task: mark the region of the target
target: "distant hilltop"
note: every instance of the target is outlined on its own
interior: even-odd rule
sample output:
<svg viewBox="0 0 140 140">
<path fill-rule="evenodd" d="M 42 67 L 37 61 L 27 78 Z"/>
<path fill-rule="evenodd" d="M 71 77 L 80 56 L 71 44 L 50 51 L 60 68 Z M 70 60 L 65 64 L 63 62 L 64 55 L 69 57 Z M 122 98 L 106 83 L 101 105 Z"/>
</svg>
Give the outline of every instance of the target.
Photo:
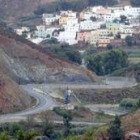
<svg viewBox="0 0 140 140">
<path fill-rule="evenodd" d="M 39 7 L 43 5 L 43 6 L 47 6 L 48 5 L 51 9 L 55 8 L 56 3 L 58 7 L 60 8 L 58 5 L 61 2 L 58 0 L 10 0 L 12 1 L 6 0 L 0 0 L 0 17 L 6 19 L 8 18 L 9 23 L 14 21 L 16 17 L 23 17 L 28 15 L 32 13 Z M 73 1 L 75 1 L 75 3 L 78 3 L 79 9 L 80 10 L 85 7 L 88 6 L 88 1 L 91 1 L 92 4 L 94 4 L 92 0 L 74 0 L 68 0 L 68 3 L 71 3 L 71 1 L 72 1 L 72 4 L 74 3 Z M 103 6 L 116 4 L 116 2 L 117 0 L 110 0 L 98 0 L 98 3 L 96 4 L 103 4 Z M 119 2 L 119 6 L 120 4 L 122 5 L 129 4 L 129 0 L 120 0 Z M 64 1 L 62 0 L 61 0 L 62 2 Z M 67 0 L 65 0 L 66 3 Z M 80 2 L 80 6 L 79 4 Z M 64 7 L 60 7 L 62 8 Z M 46 9 L 48 9 L 47 7 Z M 113 4 L 112 2 L 113 1 Z M 65 8 L 65 5 L 64 6 Z"/>
</svg>

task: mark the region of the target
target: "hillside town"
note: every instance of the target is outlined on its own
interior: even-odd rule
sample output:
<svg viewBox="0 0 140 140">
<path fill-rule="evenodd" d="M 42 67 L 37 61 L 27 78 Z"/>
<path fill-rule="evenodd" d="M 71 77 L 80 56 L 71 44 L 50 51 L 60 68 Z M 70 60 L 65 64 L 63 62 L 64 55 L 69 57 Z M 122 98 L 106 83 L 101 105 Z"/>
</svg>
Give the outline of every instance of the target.
<svg viewBox="0 0 140 140">
<path fill-rule="evenodd" d="M 110 7 L 97 6 L 93 7 L 90 7 L 86 9 L 79 13 L 78 12 L 68 11 L 62 11 L 58 14 L 48 14 L 44 13 L 42 16 L 42 25 L 36 26 L 36 30 L 32 32 L 30 32 L 30 28 L 26 27 L 18 28 L 20 29 L 15 29 L 15 32 L 20 35 L 21 35 L 26 32 L 26 37 L 31 41 L 37 44 L 44 40 L 50 40 L 54 39 L 61 43 L 65 42 L 69 44 L 69 45 L 73 45 L 78 43 L 80 42 L 84 42 L 92 45 L 95 47 L 105 47 L 109 44 L 113 42 L 117 39 L 123 40 L 124 39 L 128 36 L 132 36 L 134 34 L 138 34 L 139 32 L 140 20 L 140 8 L 138 7 L 125 6 L 123 7 Z"/>
</svg>

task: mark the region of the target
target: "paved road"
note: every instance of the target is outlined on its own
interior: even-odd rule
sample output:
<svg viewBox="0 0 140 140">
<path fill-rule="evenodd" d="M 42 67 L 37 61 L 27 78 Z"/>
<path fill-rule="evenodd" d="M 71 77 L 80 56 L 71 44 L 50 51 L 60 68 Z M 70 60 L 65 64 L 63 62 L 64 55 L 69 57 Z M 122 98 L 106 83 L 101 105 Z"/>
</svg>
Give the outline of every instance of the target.
<svg viewBox="0 0 140 140">
<path fill-rule="evenodd" d="M 69 84 L 64 83 L 54 84 L 55 83 L 49 84 L 41 84 L 39 85 L 47 88 L 57 89 L 56 88 L 66 89 L 68 85 L 70 87 L 68 88 L 75 89 L 113 89 L 126 88 L 136 86 L 137 84 L 136 80 L 133 78 L 117 77 L 109 77 L 105 78 L 105 76 L 101 81 L 101 83 L 82 83 L 82 81 L 79 85 L 79 83 L 67 83 Z"/>
<path fill-rule="evenodd" d="M 39 85 L 31 84 L 33 85 L 28 85 L 22 86 L 24 90 L 26 90 L 28 94 L 36 98 L 38 102 L 36 106 L 33 107 L 23 111 L 17 113 L 9 114 L 4 115 L 0 116 L 0 123 L 5 122 L 20 121 L 18 120 L 24 119 L 29 115 L 36 114 L 46 110 L 52 109 L 56 105 L 54 101 L 49 95 L 49 94 L 40 90 L 42 88 L 35 88 L 38 86 L 44 86 L 48 88 L 48 89 L 50 88 L 54 89 L 55 88 L 66 88 L 67 86 L 67 84 L 45 84 Z M 69 84 L 69 87 L 72 88 L 78 88 L 76 89 L 82 88 L 91 89 L 95 88 L 99 89 L 104 88 L 116 88 L 131 87 L 136 85 L 135 79 L 122 78 L 120 79 L 108 78 L 103 81 L 103 84 L 98 85 L 96 84 L 87 83 L 81 84 Z M 89 122 L 88 123 L 84 122 L 74 122 L 75 124 L 84 123 L 88 124 Z M 92 122 L 91 122 L 91 124 L 96 124 Z M 48 91 L 49 93 L 49 90 Z"/>
<path fill-rule="evenodd" d="M 17 113 L 2 115 L 0 117 L 0 122 L 19 121 L 17 120 L 23 119 L 29 115 L 31 115 L 39 113 L 43 111 L 51 109 L 55 106 L 55 102 L 54 101 L 47 93 L 43 93 L 42 91 L 38 89 L 34 89 L 32 86 L 28 85 L 24 86 L 22 86 L 24 90 L 26 90 L 28 94 L 36 98 L 37 99 L 37 103 L 36 106 L 32 107 L 28 109 Z"/>
</svg>

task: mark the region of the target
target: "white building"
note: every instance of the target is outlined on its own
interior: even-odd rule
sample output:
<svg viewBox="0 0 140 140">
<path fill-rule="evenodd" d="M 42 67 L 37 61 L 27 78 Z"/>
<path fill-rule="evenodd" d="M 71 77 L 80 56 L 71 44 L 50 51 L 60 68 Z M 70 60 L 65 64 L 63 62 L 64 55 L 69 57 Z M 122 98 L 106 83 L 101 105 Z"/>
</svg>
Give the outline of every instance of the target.
<svg viewBox="0 0 140 140">
<path fill-rule="evenodd" d="M 77 13 L 70 10 L 66 11 L 61 11 L 60 14 L 62 16 L 74 17 L 75 19 L 77 17 Z"/>
<path fill-rule="evenodd" d="M 115 19 L 120 20 L 120 15 L 118 15 L 114 13 L 109 13 L 111 14 L 104 14 L 103 17 L 106 23 L 107 22 L 113 22 Z"/>
<path fill-rule="evenodd" d="M 22 32 L 30 32 L 30 28 L 26 27 L 22 27 L 14 30 L 16 34 L 21 35 L 24 33 Z"/>
<path fill-rule="evenodd" d="M 82 18 L 86 20 L 90 20 L 92 18 L 90 17 L 100 18 L 100 16 L 94 13 L 90 12 L 85 12 L 84 11 L 83 16 Z"/>
<path fill-rule="evenodd" d="M 74 32 L 79 32 L 80 31 L 80 27 L 79 24 L 74 24 L 76 25 L 69 26 L 65 25 L 64 28 L 65 31 Z"/>
<path fill-rule="evenodd" d="M 80 24 L 80 30 L 88 30 L 99 29 L 101 25 L 102 24 L 100 24 L 97 22 L 93 22 L 90 20 L 84 20 L 86 21 L 81 21 Z"/>
<path fill-rule="evenodd" d="M 57 38 L 58 42 L 64 43 L 68 43 L 70 45 L 76 44 L 77 43 L 76 36 L 76 32 L 73 32 L 69 31 L 71 32 L 67 31 L 63 31 L 65 32 L 60 32 L 58 37 Z"/>
<path fill-rule="evenodd" d="M 78 19 L 76 18 L 70 18 L 67 23 L 67 24 L 63 26 L 65 31 L 74 32 L 78 32 L 80 29 L 79 22 L 78 24 Z"/>
<path fill-rule="evenodd" d="M 43 21 L 45 25 L 50 25 L 54 22 L 58 20 L 60 17 L 60 16 L 52 14 L 43 14 Z"/>
<path fill-rule="evenodd" d="M 43 40 L 43 38 L 29 38 L 30 41 L 36 44 L 40 44 Z"/>
<path fill-rule="evenodd" d="M 125 34 L 129 34 L 132 35 L 133 33 L 133 27 L 132 26 L 128 26 L 124 25 L 120 28 L 120 32 Z"/>
<path fill-rule="evenodd" d="M 73 25 L 78 24 L 78 18 L 72 18 L 74 17 L 70 18 L 69 19 L 67 22 L 67 26 L 75 26 Z"/>
<path fill-rule="evenodd" d="M 125 6 L 124 8 L 125 12 L 129 15 L 132 15 L 134 17 L 138 17 L 140 14 L 140 8 L 138 7 Z"/>
<path fill-rule="evenodd" d="M 41 25 L 36 27 L 38 29 L 34 32 L 34 36 L 40 38 L 51 38 L 53 36 L 53 32 L 56 30 L 60 29 L 59 28 L 53 27 L 46 27 L 45 25 Z"/>
</svg>

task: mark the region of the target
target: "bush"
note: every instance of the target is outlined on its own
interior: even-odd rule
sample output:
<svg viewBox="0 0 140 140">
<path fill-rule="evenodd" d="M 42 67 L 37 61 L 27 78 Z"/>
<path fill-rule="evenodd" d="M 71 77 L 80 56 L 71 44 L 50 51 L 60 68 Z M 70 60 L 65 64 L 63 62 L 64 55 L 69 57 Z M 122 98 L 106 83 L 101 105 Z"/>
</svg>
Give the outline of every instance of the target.
<svg viewBox="0 0 140 140">
<path fill-rule="evenodd" d="M 83 63 L 82 62 L 82 58 L 80 53 L 76 50 L 74 50 L 76 49 L 72 47 L 67 44 L 64 44 L 59 47 L 57 46 L 55 47 L 51 47 L 50 50 L 51 52 L 59 56 L 60 56 L 60 57 L 73 62 L 79 64 Z"/>
<path fill-rule="evenodd" d="M 130 36 L 127 36 L 125 39 L 126 44 L 129 46 L 131 46 L 136 45 L 136 41 L 135 41 L 134 37 Z"/>
<path fill-rule="evenodd" d="M 108 131 L 109 139 L 110 140 L 123 140 L 124 138 L 124 133 L 121 127 L 121 121 L 119 117 L 117 116 L 116 116 L 114 121 L 112 123 Z"/>
<path fill-rule="evenodd" d="M 117 50 L 113 50 L 97 54 L 98 55 L 90 55 L 86 58 L 87 68 L 91 69 L 93 71 L 98 75 L 102 75 L 109 74 L 114 71 L 122 68 L 126 66 L 127 66 L 128 58 L 127 54 L 124 51 L 116 49 Z"/>
<path fill-rule="evenodd" d="M 14 136 L 18 131 L 22 129 L 21 125 L 17 123 L 12 123 L 9 127 L 9 132 L 11 136 Z"/>
<path fill-rule="evenodd" d="M 33 130 L 28 131 L 26 132 L 24 138 L 25 136 L 25 140 L 30 140 L 35 137 L 40 135 L 37 131 Z"/>
<path fill-rule="evenodd" d="M 120 102 L 120 107 L 131 108 L 136 108 L 138 103 L 138 100 L 137 99 L 129 98 L 125 98 L 121 100 L 123 101 Z"/>
<path fill-rule="evenodd" d="M 5 132 L 4 132 L 0 134 L 0 140 L 10 140 L 8 134 Z"/>
</svg>

